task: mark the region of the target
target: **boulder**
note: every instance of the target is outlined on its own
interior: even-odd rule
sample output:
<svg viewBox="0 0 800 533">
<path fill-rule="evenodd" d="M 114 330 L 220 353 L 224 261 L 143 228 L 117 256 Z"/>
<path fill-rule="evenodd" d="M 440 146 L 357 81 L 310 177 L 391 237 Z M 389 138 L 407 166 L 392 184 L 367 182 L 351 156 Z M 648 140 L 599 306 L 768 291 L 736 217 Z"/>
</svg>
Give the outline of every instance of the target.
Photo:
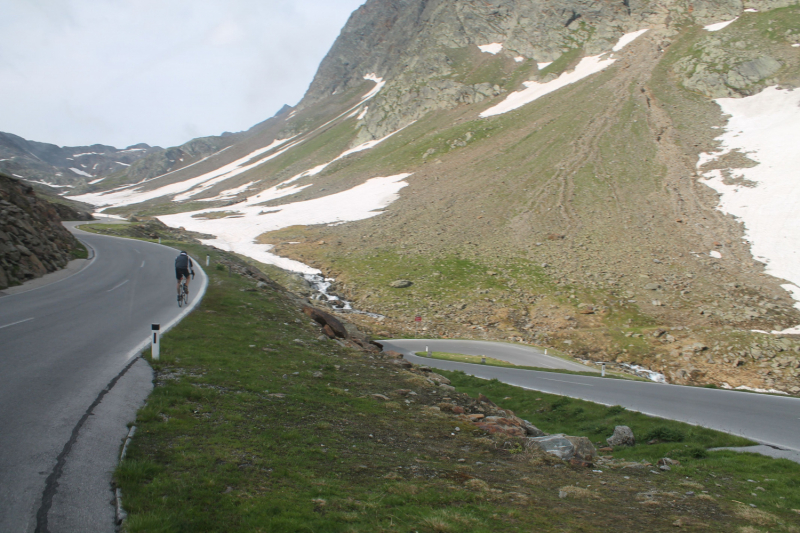
<svg viewBox="0 0 800 533">
<path fill-rule="evenodd" d="M 444 385 L 450 385 L 450 380 L 445 377 L 433 372 L 429 373 L 425 376 L 432 380 Z"/>
<path fill-rule="evenodd" d="M 573 458 L 586 463 L 591 463 L 597 460 L 598 456 L 597 450 L 589 439 L 585 437 L 566 436 L 566 439 L 572 443 L 574 450 L 574 456 Z"/>
<path fill-rule="evenodd" d="M 527 439 L 526 447 L 537 447 L 545 452 L 556 456 L 561 459 L 568 460 L 572 459 L 575 455 L 575 447 L 571 441 L 562 434 L 539 437 L 532 437 Z"/>
<path fill-rule="evenodd" d="M 344 325 L 336 318 L 328 313 L 307 305 L 304 305 L 302 311 L 309 316 L 322 326 L 324 330 L 329 337 L 334 338 L 332 337 L 348 338 L 348 334 Z M 335 334 L 331 336 L 326 326 Z"/>
<path fill-rule="evenodd" d="M 626 426 L 616 426 L 613 435 L 607 439 L 607 443 L 612 447 L 621 446 L 635 446 L 635 438 L 631 429 Z"/>
<path fill-rule="evenodd" d="M 411 281 L 407 280 L 397 280 L 389 284 L 393 288 L 405 288 L 409 287 L 413 284 Z"/>
</svg>

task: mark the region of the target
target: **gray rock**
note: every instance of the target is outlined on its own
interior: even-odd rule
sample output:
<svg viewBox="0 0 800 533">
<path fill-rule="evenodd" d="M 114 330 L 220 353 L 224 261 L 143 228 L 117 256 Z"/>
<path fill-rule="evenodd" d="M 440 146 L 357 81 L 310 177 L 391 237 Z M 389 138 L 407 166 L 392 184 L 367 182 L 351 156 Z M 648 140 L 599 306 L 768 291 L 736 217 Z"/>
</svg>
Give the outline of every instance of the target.
<svg viewBox="0 0 800 533">
<path fill-rule="evenodd" d="M 574 450 L 574 458 L 582 461 L 591 462 L 595 461 L 598 457 L 596 449 L 589 439 L 585 437 L 566 436 L 566 439 L 572 443 Z"/>
<path fill-rule="evenodd" d="M 548 435 L 539 429 L 528 421 L 523 419 L 523 426 L 526 431 L 528 436 L 535 437 L 542 437 Z"/>
<path fill-rule="evenodd" d="M 649 290 L 655 290 L 653 291 L 660 289 L 661 287 L 659 284 L 655 283 L 649 283 L 644 286 L 644 289 Z"/>
<path fill-rule="evenodd" d="M 545 452 L 556 456 L 562 459 L 567 460 L 572 459 L 575 455 L 575 445 L 563 434 L 554 435 L 539 437 L 528 437 L 526 447 L 537 447 Z"/>
<path fill-rule="evenodd" d="M 737 73 L 749 83 L 753 83 L 759 81 L 772 75 L 782 67 L 781 63 L 770 57 L 764 56 L 754 60 L 745 62 L 737 66 L 734 70 Z"/>
<path fill-rule="evenodd" d="M 409 287 L 413 284 L 411 281 L 407 280 L 396 280 L 390 284 L 391 287 L 396 288 L 405 288 Z"/>
<path fill-rule="evenodd" d="M 635 446 L 635 438 L 631 429 L 626 426 L 616 426 L 613 435 L 607 439 L 608 446 Z"/>
</svg>

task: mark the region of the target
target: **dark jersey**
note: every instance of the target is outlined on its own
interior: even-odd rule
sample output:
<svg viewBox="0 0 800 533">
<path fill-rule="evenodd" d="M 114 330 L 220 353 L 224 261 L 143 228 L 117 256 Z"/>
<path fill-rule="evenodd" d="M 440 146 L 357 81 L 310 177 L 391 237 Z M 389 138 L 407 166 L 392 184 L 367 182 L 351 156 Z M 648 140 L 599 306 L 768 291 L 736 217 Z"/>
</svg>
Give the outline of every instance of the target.
<svg viewBox="0 0 800 533">
<path fill-rule="evenodd" d="M 189 255 L 181 254 L 175 259 L 175 266 L 176 270 L 187 270 L 191 267 L 193 267 L 192 260 L 187 256 Z"/>
</svg>

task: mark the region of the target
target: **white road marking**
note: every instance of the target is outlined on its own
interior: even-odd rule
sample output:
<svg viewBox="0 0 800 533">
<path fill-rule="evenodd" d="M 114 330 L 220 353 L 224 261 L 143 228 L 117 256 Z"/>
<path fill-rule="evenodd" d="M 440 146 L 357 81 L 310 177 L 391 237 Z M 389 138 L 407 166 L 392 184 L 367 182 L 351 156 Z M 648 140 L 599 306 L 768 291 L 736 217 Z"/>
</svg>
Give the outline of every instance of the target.
<svg viewBox="0 0 800 533">
<path fill-rule="evenodd" d="M 541 377 L 543 378 L 538 378 L 544 380 L 553 381 L 571 384 L 578 385 L 593 387 L 594 385 L 582 383 L 568 381 L 549 378 L 545 378 Z"/>
<path fill-rule="evenodd" d="M 110 292 L 113 291 L 118 288 L 126 284 L 130 280 L 125 280 L 116 286 L 111 289 L 110 289 L 106 292 Z"/>
<path fill-rule="evenodd" d="M 2 326 L 0 326 L 0 329 L 2 329 L 33 320 L 34 320 L 34 316 L 30 318 L 26 319 L 12 323 Z"/>
</svg>

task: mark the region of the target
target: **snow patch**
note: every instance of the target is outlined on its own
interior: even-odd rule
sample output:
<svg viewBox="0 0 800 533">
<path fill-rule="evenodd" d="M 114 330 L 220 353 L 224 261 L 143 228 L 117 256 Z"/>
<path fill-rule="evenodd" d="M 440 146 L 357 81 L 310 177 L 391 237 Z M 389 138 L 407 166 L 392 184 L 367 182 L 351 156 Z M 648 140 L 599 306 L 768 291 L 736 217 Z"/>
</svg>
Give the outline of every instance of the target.
<svg viewBox="0 0 800 533">
<path fill-rule="evenodd" d="M 752 8 L 748 8 L 744 10 L 744 12 L 751 13 L 755 13 L 760 12 L 756 9 Z"/>
<path fill-rule="evenodd" d="M 94 177 L 94 176 L 86 172 L 76 168 L 70 166 L 69 170 L 70 170 L 76 174 L 86 177 Z"/>
<path fill-rule="evenodd" d="M 704 173 L 704 182 L 720 194 L 719 210 L 733 215 L 744 223 L 746 239 L 751 243 L 752 256 L 765 259 L 767 274 L 789 281 L 792 287 L 800 286 L 800 170 L 800 153 L 797 149 L 797 141 L 800 137 L 800 91 L 780 90 L 776 87 L 769 87 L 760 93 L 746 98 L 723 98 L 715 100 L 725 115 L 730 115 L 728 123 L 718 138 L 722 150 L 711 154 L 703 154 L 700 160 L 704 162 L 712 161 L 734 150 L 738 150 L 760 164 L 750 168 L 732 169 L 737 176 L 756 183 L 756 187 L 742 187 L 735 184 L 726 185 L 721 171 L 717 170 Z M 793 297 L 800 302 L 800 290 L 792 290 Z"/>
<path fill-rule="evenodd" d="M 548 62 L 545 62 L 537 63 L 537 66 L 538 70 L 542 70 L 551 64 L 552 64 L 552 61 Z"/>
<path fill-rule="evenodd" d="M 73 154 L 72 158 L 76 157 L 79 157 L 89 155 L 102 155 L 104 154 L 93 152 L 89 152 L 91 153 L 87 153 Z"/>
<path fill-rule="evenodd" d="M 128 164 L 120 162 L 115 162 L 115 163 L 123 166 L 128 167 L 131 165 L 129 164 Z"/>
<path fill-rule="evenodd" d="M 720 387 L 727 390 L 734 390 L 747 391 L 761 393 L 779 394 L 784 395 L 788 393 L 774 389 L 765 389 L 753 388 L 745 386 L 738 386 L 734 388 L 727 383 L 721 383 Z"/>
<path fill-rule="evenodd" d="M 516 56 L 515 58 L 514 56 L 514 61 L 520 63 L 518 62 L 522 62 L 526 59 L 522 56 Z"/>
<path fill-rule="evenodd" d="M 646 28 L 641 30 L 623 35 L 618 41 L 612 48 L 612 52 L 617 52 L 621 50 L 640 36 L 647 32 L 649 30 Z"/>
<path fill-rule="evenodd" d="M 483 118 L 502 114 L 519 108 L 561 88 L 574 83 L 603 70 L 615 62 L 617 60 L 610 58 L 606 53 L 596 56 L 584 57 L 573 71 L 563 73 L 556 79 L 546 83 L 540 83 L 533 81 L 524 82 L 526 89 L 512 93 L 501 103 L 482 112 L 479 116 Z M 648 30 L 646 29 L 624 35 L 611 50 L 618 51 Z"/>
<path fill-rule="evenodd" d="M 369 109 L 369 106 L 366 106 L 359 114 L 357 117 L 357 120 L 362 120 L 366 115 Z"/>
<path fill-rule="evenodd" d="M 88 182 L 89 185 L 92 185 L 101 182 L 107 178 L 100 178 L 92 181 Z"/>
<path fill-rule="evenodd" d="M 298 174 L 284 182 L 286 184 L 296 181 L 302 178 L 316 175 L 323 171 L 326 167 L 339 160 L 352 154 L 368 149 L 372 148 L 406 128 L 414 123 L 413 122 L 395 131 L 380 139 L 368 141 L 351 149 L 347 150 L 334 159 L 326 163 L 322 164 Z"/>
<path fill-rule="evenodd" d="M 711 251 L 710 250 L 709 255 L 714 258 L 721 259 L 722 257 L 721 253 L 717 251 Z"/>
<path fill-rule="evenodd" d="M 633 365 L 625 363 L 620 365 L 633 371 L 637 376 L 644 377 L 654 382 L 661 383 L 666 383 L 666 377 L 662 374 L 637 365 Z"/>
<path fill-rule="evenodd" d="M 365 95 L 361 98 L 362 102 L 370 99 L 376 95 L 384 87 L 386 83 L 382 78 L 378 77 L 375 73 L 364 75 L 364 79 L 372 81 L 376 83 L 376 86 Z"/>
<path fill-rule="evenodd" d="M 713 24 L 708 25 L 703 28 L 709 32 L 713 32 L 721 30 L 737 20 L 740 17 L 737 17 L 732 20 Z"/>
<path fill-rule="evenodd" d="M 492 43 L 485 45 L 479 45 L 478 47 L 482 52 L 487 53 L 494 55 L 498 54 L 503 48 L 503 43 Z"/>
<path fill-rule="evenodd" d="M 261 234 L 294 225 L 307 225 L 354 221 L 374 217 L 399 197 L 399 191 L 409 184 L 405 181 L 412 174 L 400 174 L 394 176 L 373 178 L 349 190 L 319 198 L 276 206 L 273 211 L 264 213 L 264 207 L 256 204 L 275 198 L 296 192 L 303 188 L 290 187 L 280 190 L 276 186 L 264 191 L 257 197 L 251 198 L 245 203 L 237 204 L 235 209 L 244 215 L 238 218 L 206 219 L 193 218 L 192 215 L 207 211 L 160 216 L 159 220 L 172 227 L 184 227 L 188 230 L 211 234 L 218 238 L 205 242 L 222 249 L 246 255 L 256 260 L 305 274 L 319 274 L 320 271 L 297 261 L 280 257 L 270 252 L 272 245 L 259 244 L 254 241 Z M 209 210 L 213 212 L 226 210 L 221 208 Z"/>
<path fill-rule="evenodd" d="M 211 198 L 206 198 L 200 200 L 202 201 L 212 201 L 228 199 L 238 195 L 246 191 L 257 183 L 254 180 L 241 186 L 223 191 L 215 197 Z"/>
<path fill-rule="evenodd" d="M 242 173 L 279 155 L 298 143 L 293 144 L 286 148 L 254 163 L 247 164 L 255 158 L 287 142 L 291 139 L 274 140 L 269 146 L 258 149 L 235 161 L 217 169 L 188 180 L 167 185 L 151 190 L 142 190 L 142 184 L 130 185 L 104 192 L 90 193 L 73 197 L 77 200 L 95 205 L 109 207 L 142 202 L 164 196 L 181 195 L 175 196 L 174 200 L 179 201 L 184 200 L 207 189 L 220 182 Z M 197 187 L 200 187 L 189 194 L 180 194 Z M 165 176 L 172 173 L 168 173 L 159 177 Z"/>
</svg>

